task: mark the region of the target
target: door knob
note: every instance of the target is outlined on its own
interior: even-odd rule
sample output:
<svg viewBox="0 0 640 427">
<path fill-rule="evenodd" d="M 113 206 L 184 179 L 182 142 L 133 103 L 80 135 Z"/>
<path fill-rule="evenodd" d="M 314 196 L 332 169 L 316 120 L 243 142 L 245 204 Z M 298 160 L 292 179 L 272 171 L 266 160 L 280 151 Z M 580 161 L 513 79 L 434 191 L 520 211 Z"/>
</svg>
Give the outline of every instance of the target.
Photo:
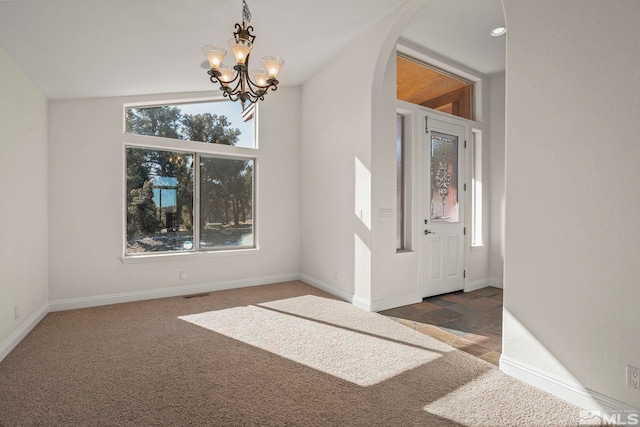
<svg viewBox="0 0 640 427">
<path fill-rule="evenodd" d="M 425 229 L 424 232 L 425 235 L 434 234 L 435 234 L 435 232 Z"/>
</svg>

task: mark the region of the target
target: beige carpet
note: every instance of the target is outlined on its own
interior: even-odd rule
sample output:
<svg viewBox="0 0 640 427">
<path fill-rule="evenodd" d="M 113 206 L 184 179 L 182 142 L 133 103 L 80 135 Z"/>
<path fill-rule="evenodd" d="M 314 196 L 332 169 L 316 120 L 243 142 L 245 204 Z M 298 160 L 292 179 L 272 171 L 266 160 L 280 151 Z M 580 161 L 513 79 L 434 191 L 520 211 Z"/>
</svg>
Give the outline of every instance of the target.
<svg viewBox="0 0 640 427">
<path fill-rule="evenodd" d="M 240 426 L 579 426 L 579 409 L 505 375 L 492 365 L 377 314 L 367 313 L 298 281 L 280 284 L 211 293 L 205 297 L 160 299 L 49 314 L 0 364 L 0 426 L 138 426 L 171 425 Z"/>
</svg>

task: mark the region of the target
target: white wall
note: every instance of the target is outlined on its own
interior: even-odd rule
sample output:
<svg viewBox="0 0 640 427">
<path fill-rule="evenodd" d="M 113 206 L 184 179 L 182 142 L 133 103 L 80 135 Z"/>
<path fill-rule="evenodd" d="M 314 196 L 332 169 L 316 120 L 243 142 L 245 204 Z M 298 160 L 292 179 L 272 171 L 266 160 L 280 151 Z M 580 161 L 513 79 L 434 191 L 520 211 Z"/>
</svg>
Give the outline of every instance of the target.
<svg viewBox="0 0 640 427">
<path fill-rule="evenodd" d="M 389 249 L 377 247 L 371 238 L 377 226 L 376 211 L 380 208 L 389 208 L 388 201 L 381 207 L 377 198 L 377 183 L 372 172 L 372 147 L 394 141 L 394 126 L 395 96 L 390 104 L 376 102 L 389 59 L 401 30 L 411 15 L 423 4 L 425 0 L 407 0 L 354 40 L 340 55 L 304 84 L 302 94 L 302 249 L 301 271 L 305 280 L 367 309 L 372 309 L 374 295 L 380 288 L 372 284 L 372 251 Z M 395 254 L 395 235 L 390 247 Z M 380 123 L 375 123 L 378 117 L 389 118 Z"/>
<path fill-rule="evenodd" d="M 213 289 L 297 278 L 300 262 L 300 192 L 299 181 L 300 89 L 296 87 L 278 89 L 260 105 L 257 218 L 260 247 L 258 252 L 245 252 L 195 259 L 175 259 L 159 262 L 123 264 L 120 259 L 123 249 L 123 157 L 123 102 L 142 102 L 212 96 L 211 92 L 136 97 L 59 101 L 52 101 L 49 107 L 50 151 L 50 297 L 53 309 L 70 308 L 75 300 L 80 306 L 120 301 L 98 297 L 107 295 L 128 294 L 124 301 L 181 292 L 180 288 L 206 285 Z M 179 280 L 179 270 L 186 270 L 187 279 Z"/>
<path fill-rule="evenodd" d="M 498 287 L 503 287 L 504 251 L 504 230 L 505 182 L 505 72 L 490 76 L 489 80 L 490 88 L 490 127 L 491 131 L 489 139 L 485 141 L 485 148 L 489 153 L 489 190 L 490 196 L 489 223 L 489 273 L 490 285 Z"/>
<path fill-rule="evenodd" d="M 640 168 L 640 98 L 638 41 L 640 37 L 640 2 L 633 0 L 606 2 L 595 0 L 539 0 L 504 0 L 508 28 L 506 104 L 507 120 L 505 274 L 505 313 L 503 359 L 517 371 L 529 366 L 535 372 L 578 384 L 598 393 L 635 407 L 640 407 L 640 391 L 625 387 L 625 364 L 640 367 L 640 280 L 638 272 L 640 261 Z"/>
<path fill-rule="evenodd" d="M 4 356 L 4 352 L 18 342 L 11 339 L 17 335 L 27 333 L 23 330 L 30 327 L 29 317 L 45 314 L 48 299 L 47 288 L 48 261 L 47 206 L 47 101 L 40 91 L 23 73 L 5 51 L 0 48 L 0 152 L 0 191 L 2 198 L 0 205 L 0 224 L 2 228 L 0 242 L 0 360 Z M 19 319 L 14 319 L 14 306 L 19 306 Z"/>
<path fill-rule="evenodd" d="M 419 183 L 422 178 L 419 172 L 419 142 L 412 137 L 410 151 L 406 159 L 409 175 L 407 182 L 411 189 L 410 194 L 413 209 L 408 210 L 407 220 L 412 222 L 411 248 L 403 252 L 396 252 L 396 193 L 396 130 L 395 126 L 397 77 L 396 72 L 396 51 L 394 48 L 388 57 L 382 85 L 377 86 L 378 94 L 378 118 L 374 120 L 373 161 L 373 172 L 372 176 L 374 217 L 373 218 L 374 229 L 372 275 L 372 297 L 375 311 L 421 301 L 418 264 L 420 259 L 418 250 L 419 242 L 415 235 L 423 229 L 417 226 L 420 204 Z M 394 214 L 390 219 L 378 214 L 378 209 L 391 210 Z M 416 110 L 411 119 L 420 123 L 420 113 Z"/>
</svg>

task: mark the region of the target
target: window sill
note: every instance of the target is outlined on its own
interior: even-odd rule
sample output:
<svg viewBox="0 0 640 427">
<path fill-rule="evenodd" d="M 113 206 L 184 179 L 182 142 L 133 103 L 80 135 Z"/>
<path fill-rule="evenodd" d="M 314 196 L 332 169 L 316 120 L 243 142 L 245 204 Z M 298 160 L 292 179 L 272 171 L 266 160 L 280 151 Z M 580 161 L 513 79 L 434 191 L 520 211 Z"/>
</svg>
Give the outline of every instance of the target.
<svg viewBox="0 0 640 427">
<path fill-rule="evenodd" d="M 471 246 L 471 250 L 472 252 L 476 252 L 485 251 L 487 248 L 487 246 L 483 245 L 474 245 L 476 246 Z"/>
<path fill-rule="evenodd" d="M 132 255 L 120 257 L 122 264 L 131 264 L 157 262 L 178 261 L 193 260 L 211 258 L 233 256 L 239 256 L 256 255 L 260 252 L 258 248 L 252 248 L 250 249 L 242 249 L 222 251 L 208 251 L 181 253 L 146 254 L 144 255 Z"/>
</svg>

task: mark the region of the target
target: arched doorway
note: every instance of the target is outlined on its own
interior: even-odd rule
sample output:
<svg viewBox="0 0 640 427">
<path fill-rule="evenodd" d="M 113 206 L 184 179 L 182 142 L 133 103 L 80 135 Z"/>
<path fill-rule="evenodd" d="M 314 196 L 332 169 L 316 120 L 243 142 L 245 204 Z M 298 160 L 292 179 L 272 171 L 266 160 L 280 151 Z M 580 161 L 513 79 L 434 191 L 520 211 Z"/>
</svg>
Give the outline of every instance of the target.
<svg viewBox="0 0 640 427">
<path fill-rule="evenodd" d="M 501 348 L 501 320 L 503 251 L 504 149 L 504 129 L 505 37 L 490 36 L 491 29 L 505 25 L 501 0 L 470 1 L 466 0 L 430 0 L 408 23 L 402 32 L 397 47 L 398 53 L 448 73 L 474 81 L 473 112 L 471 117 L 466 117 L 468 126 L 465 172 L 466 178 L 459 188 L 460 192 L 467 191 L 462 199 L 467 205 L 467 219 L 463 219 L 465 240 L 464 259 L 464 286 L 459 288 L 467 292 L 433 299 L 426 304 L 416 304 L 411 307 L 424 312 L 406 311 L 430 324 L 438 326 L 456 338 L 466 338 L 474 345 L 485 344 L 491 359 L 496 365 Z M 423 266 L 431 263 L 429 251 L 435 239 L 431 236 L 422 236 L 422 231 L 434 231 L 426 225 L 428 210 L 417 187 L 425 191 L 428 185 L 428 172 L 419 174 L 407 174 L 406 179 L 419 181 L 409 186 L 413 194 L 404 194 L 404 199 L 413 198 L 413 204 L 420 204 L 424 208 L 413 221 L 415 228 L 413 232 L 416 239 L 429 240 L 428 244 L 415 244 L 413 249 L 421 253 L 420 280 L 423 284 L 434 269 Z M 409 139 L 430 131 L 424 117 L 438 115 L 431 109 L 422 107 L 412 108 L 404 104 L 404 110 L 415 116 L 409 122 L 415 127 Z M 407 152 L 420 156 L 420 167 L 425 168 L 428 150 L 420 147 L 421 141 L 409 141 L 414 147 Z M 443 264 L 441 272 L 447 269 L 440 254 L 435 261 Z M 399 83 L 403 72 L 398 67 L 397 75 Z M 404 314 L 400 312 L 392 313 L 399 318 Z M 450 305 L 449 310 L 437 305 Z M 405 221 L 412 213 L 406 212 Z M 481 351 L 476 347 L 472 347 L 474 352 Z M 427 294 L 443 293 L 439 290 Z M 421 296 L 425 295 L 421 284 Z M 480 314 L 477 319 L 471 313 Z M 421 105 L 429 106 L 427 100 Z"/>
</svg>

